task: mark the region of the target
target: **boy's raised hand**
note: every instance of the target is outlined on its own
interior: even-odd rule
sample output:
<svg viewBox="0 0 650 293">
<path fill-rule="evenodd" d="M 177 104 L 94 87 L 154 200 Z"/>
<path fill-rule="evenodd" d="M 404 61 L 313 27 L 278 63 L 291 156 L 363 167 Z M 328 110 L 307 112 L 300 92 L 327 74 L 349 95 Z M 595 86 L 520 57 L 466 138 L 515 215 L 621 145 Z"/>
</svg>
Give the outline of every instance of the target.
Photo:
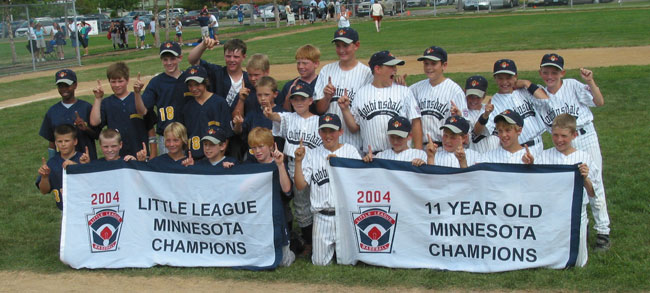
<svg viewBox="0 0 650 293">
<path fill-rule="evenodd" d="M 104 94 L 104 93 L 101 82 L 98 78 L 97 80 L 97 86 L 92 90 L 94 95 L 96 99 L 102 99 Z"/>
<path fill-rule="evenodd" d="M 452 106 L 450 112 L 452 116 L 462 116 L 460 111 L 459 109 L 453 101 L 450 101 Z"/>
<path fill-rule="evenodd" d="M 143 141 L 142 144 L 143 148 L 139 151 L 136 153 L 136 157 L 138 161 L 146 161 L 147 159 L 147 150 L 146 145 Z"/>
<path fill-rule="evenodd" d="M 272 109 L 271 108 L 271 107 L 266 106 L 268 107 L 264 107 L 263 112 L 263 113 L 267 118 L 271 119 L 271 117 L 273 113 Z"/>
<path fill-rule="evenodd" d="M 47 163 L 43 156 L 42 159 L 42 164 L 38 171 L 39 175 L 41 175 L 42 178 L 48 177 L 51 171 L 47 164 Z"/>
<path fill-rule="evenodd" d="M 278 148 L 277 143 L 275 143 L 274 146 L 274 150 L 272 154 L 273 158 L 275 162 L 278 167 L 283 166 L 284 162 L 284 155 Z"/>
<path fill-rule="evenodd" d="M 242 86 L 239 92 L 239 99 L 244 100 L 246 100 L 250 93 L 250 89 L 248 87 L 244 86 Z"/>
<path fill-rule="evenodd" d="M 406 73 L 402 75 L 395 75 L 394 78 L 394 82 L 398 84 L 398 85 L 407 86 L 406 79 L 407 75 Z"/>
<path fill-rule="evenodd" d="M 368 153 L 363 157 L 363 161 L 366 163 L 372 162 L 373 160 L 373 153 L 370 145 L 368 145 Z"/>
<path fill-rule="evenodd" d="M 323 90 L 323 93 L 326 98 L 332 98 L 334 95 L 336 91 L 336 89 L 332 82 L 331 76 L 329 76 L 328 79 L 328 83 Z"/>
<path fill-rule="evenodd" d="M 533 164 L 534 160 L 534 158 L 532 154 L 530 152 L 527 144 L 524 145 L 526 152 L 522 157 L 522 161 L 526 164 Z"/>
<path fill-rule="evenodd" d="M 139 71 L 137 77 L 137 78 L 135 82 L 134 83 L 134 87 L 133 85 L 134 91 L 135 93 L 140 94 L 143 88 L 144 88 L 144 84 L 141 80 L 141 75 Z"/>
<path fill-rule="evenodd" d="M 589 82 L 593 81 L 593 72 L 590 70 L 584 68 L 580 68 L 580 73 L 581 77 L 584 81 L 588 83 Z"/>
<path fill-rule="evenodd" d="M 349 109 L 350 105 L 350 101 L 348 95 L 347 89 L 345 89 L 344 92 L 343 96 L 339 97 L 338 102 L 337 100 L 339 107 L 342 109 L 340 110 L 345 110 Z"/>
<path fill-rule="evenodd" d="M 74 124 L 79 130 L 84 131 L 88 130 L 88 125 L 80 116 L 76 110 L 75 113 L 76 118 L 75 119 Z"/>
<path fill-rule="evenodd" d="M 487 119 L 492 112 L 494 111 L 494 106 L 491 101 L 493 100 L 491 99 L 490 98 L 485 106 L 485 111 L 483 115 L 483 117 Z M 488 116 L 488 117 L 484 117 L 487 116 Z"/>
<path fill-rule="evenodd" d="M 85 150 L 85 151 L 80 157 L 79 162 L 82 164 L 86 164 L 90 162 L 89 151 L 88 147 L 86 145 Z"/>
<path fill-rule="evenodd" d="M 426 146 L 426 150 L 427 156 L 429 156 L 434 157 L 437 151 L 438 145 L 433 142 L 429 134 L 427 134 L 428 142 Z"/>
<path fill-rule="evenodd" d="M 462 161 L 466 160 L 466 154 L 462 145 L 460 145 L 454 152 L 455 157 L 460 161 Z"/>
<path fill-rule="evenodd" d="M 194 165 L 194 161 L 192 155 L 191 150 L 188 150 L 188 157 L 181 162 L 182 165 L 186 167 Z"/>
<path fill-rule="evenodd" d="M 305 148 L 303 144 L 303 140 L 301 138 L 299 145 L 299 147 L 295 150 L 294 155 L 295 161 L 300 162 L 304 159 L 305 155 Z"/>
</svg>

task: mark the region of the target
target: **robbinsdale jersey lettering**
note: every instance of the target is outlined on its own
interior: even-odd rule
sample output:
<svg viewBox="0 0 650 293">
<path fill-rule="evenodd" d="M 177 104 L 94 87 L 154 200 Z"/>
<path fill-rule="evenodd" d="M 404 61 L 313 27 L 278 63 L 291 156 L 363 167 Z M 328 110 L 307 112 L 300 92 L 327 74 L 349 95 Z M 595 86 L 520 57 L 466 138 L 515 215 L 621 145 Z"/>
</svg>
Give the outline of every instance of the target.
<svg viewBox="0 0 650 293">
<path fill-rule="evenodd" d="M 437 166 L 443 166 L 447 167 L 460 168 L 459 162 L 454 152 L 447 152 L 444 148 L 440 147 L 437 151 L 435 156 L 434 163 Z M 468 167 L 469 167 L 479 162 L 481 158 L 481 154 L 470 149 L 465 149 L 465 154 Z"/>
<path fill-rule="evenodd" d="M 480 158 L 478 163 L 499 163 L 520 164 L 524 164 L 522 159 L 527 150 L 524 148 L 514 153 L 508 151 L 499 146 L 499 147 L 491 151 L 484 153 Z"/>
<path fill-rule="evenodd" d="M 453 101 L 461 112 L 464 118 L 468 119 L 468 111 L 464 93 L 461 87 L 449 78 L 448 78 L 436 86 L 432 86 L 429 79 L 422 80 L 409 87 L 415 97 L 421 112 L 422 117 L 423 135 L 423 141 L 427 142 L 427 134 L 430 135 L 433 141 L 442 141 L 442 132 L 439 128 L 443 125 L 445 120 L 451 115 L 451 101 Z"/>
<path fill-rule="evenodd" d="M 513 110 L 519 114 L 524 121 L 524 125 L 522 132 L 519 136 L 519 142 L 522 144 L 540 137 L 541 135 L 546 129 L 539 116 L 540 115 L 534 111 L 534 106 L 540 105 L 545 102 L 534 97 L 525 89 L 518 89 L 509 94 L 495 94 L 492 98 L 492 103 L 494 106 L 494 111 L 491 113 L 486 127 L 491 134 L 496 135 L 494 119 L 497 115 L 506 110 L 509 109 Z"/>
<path fill-rule="evenodd" d="M 391 146 L 387 135 L 388 123 L 390 119 L 396 116 L 403 116 L 410 120 L 420 118 L 420 112 L 418 108 L 414 97 L 411 91 L 406 87 L 394 83 L 391 87 L 382 88 L 378 88 L 371 84 L 366 85 L 359 90 L 354 104 L 352 104 L 350 110 L 356 122 L 359 126 L 363 144 L 363 152 L 368 153 L 368 144 L 372 147 L 373 152 L 389 149 Z"/>
<path fill-rule="evenodd" d="M 307 118 L 304 118 L 294 112 L 284 112 L 279 114 L 281 118 L 281 122 L 274 121 L 272 129 L 273 135 L 285 138 L 286 140 L 284 147 L 283 153 L 289 157 L 288 164 L 289 170 L 289 174 L 292 178 L 294 176 L 295 168 L 294 153 L 299 146 L 301 138 L 306 149 L 313 149 L 322 145 L 322 140 L 318 132 L 318 124 L 319 116 L 313 115 Z"/>
<path fill-rule="evenodd" d="M 314 101 L 318 101 L 324 97 L 323 91 L 330 77 L 336 91 L 330 103 L 327 113 L 337 114 L 343 121 L 343 116 L 337 101 L 339 97 L 343 95 L 346 89 L 352 105 L 353 105 L 358 91 L 361 87 L 372 82 L 373 78 L 370 68 L 360 62 L 351 70 L 345 71 L 341 69 L 338 62 L 334 62 L 326 65 L 321 69 L 314 91 Z M 344 132 L 340 139 L 340 142 L 350 144 L 359 149 L 362 145 L 360 133 L 351 133 L 348 129 L 344 122 L 342 125 Z"/>
<path fill-rule="evenodd" d="M 376 154 L 375 158 L 382 159 L 410 162 L 415 159 L 420 159 L 426 162 L 427 160 L 427 154 L 423 150 L 415 149 L 407 149 L 397 153 L 391 148 L 380 152 Z"/>
<path fill-rule="evenodd" d="M 311 210 L 313 214 L 323 209 L 327 210 L 334 209 L 336 200 L 335 195 L 330 192 L 328 168 L 329 162 L 326 156 L 333 154 L 340 158 L 361 159 L 358 150 L 354 147 L 348 144 L 343 144 L 340 148 L 333 152 L 331 152 L 322 146 L 307 151 L 302 163 L 302 167 L 304 178 L 310 186 Z"/>
</svg>

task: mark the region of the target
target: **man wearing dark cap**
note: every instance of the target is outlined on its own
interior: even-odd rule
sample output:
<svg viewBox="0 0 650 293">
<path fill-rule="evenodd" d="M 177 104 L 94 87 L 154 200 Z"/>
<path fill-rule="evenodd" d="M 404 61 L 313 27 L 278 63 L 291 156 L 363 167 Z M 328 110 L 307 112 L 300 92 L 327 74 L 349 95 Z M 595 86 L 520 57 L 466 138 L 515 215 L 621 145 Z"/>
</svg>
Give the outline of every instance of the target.
<svg viewBox="0 0 650 293">
<path fill-rule="evenodd" d="M 77 78 L 75 72 L 69 69 L 63 69 L 55 73 L 55 81 L 58 91 L 61 96 L 61 100 L 49 108 L 44 118 L 39 133 L 39 135 L 49 141 L 48 150 L 48 155 L 51 159 L 56 153 L 54 131 L 57 126 L 64 124 L 74 125 L 77 130 L 77 136 L 78 142 L 75 148 L 77 152 L 84 153 L 87 146 L 91 160 L 98 159 L 94 140 L 98 138 L 98 131 L 90 126 L 88 123 L 92 106 L 91 104 L 85 101 L 76 99 L 75 95 L 75 91 L 77 87 Z"/>
<path fill-rule="evenodd" d="M 183 72 L 178 68 L 183 58 L 180 44 L 170 41 L 161 43 L 159 56 L 164 70 L 164 72 L 153 77 L 149 82 L 142 96 L 141 102 L 136 96 L 136 106 L 139 106 L 138 112 L 143 115 L 151 111 L 155 113 L 157 117 L 156 126 L 156 133 L 158 137 L 149 137 L 149 144 L 157 144 L 158 150 L 157 155 L 167 154 L 167 150 L 164 145 L 164 137 L 163 132 L 166 126 L 173 122 L 177 122 L 184 123 L 182 116 L 182 110 L 185 100 L 185 96 L 188 91 Z"/>
<path fill-rule="evenodd" d="M 442 132 L 439 127 L 444 124 L 445 119 L 452 115 L 451 111 L 454 106 L 460 111 L 457 115 L 467 118 L 468 112 L 464 94 L 462 88 L 452 80 L 443 76 L 448 64 L 447 59 L 447 53 L 443 48 L 436 46 L 431 46 L 425 50 L 422 56 L 416 59 L 422 62 L 424 72 L 427 78 L 416 83 L 409 87 L 415 97 L 421 112 L 422 120 L 423 135 L 422 140 L 426 143 L 428 139 L 427 134 L 435 142 L 439 145 L 442 139 Z"/>
<path fill-rule="evenodd" d="M 387 133 L 388 120 L 396 116 L 403 116 L 410 120 L 412 127 L 412 133 L 414 148 L 422 150 L 422 129 L 419 110 L 415 99 L 408 87 L 396 83 L 395 78 L 398 65 L 405 65 L 404 61 L 396 58 L 388 51 L 381 51 L 374 54 L 369 61 L 369 65 L 373 73 L 373 82 L 360 89 L 354 102 L 350 105 L 350 99 L 345 95 L 338 101 L 342 111 L 345 122 L 351 132 L 360 132 L 363 142 L 363 153 L 374 153 L 391 148 Z"/>
</svg>

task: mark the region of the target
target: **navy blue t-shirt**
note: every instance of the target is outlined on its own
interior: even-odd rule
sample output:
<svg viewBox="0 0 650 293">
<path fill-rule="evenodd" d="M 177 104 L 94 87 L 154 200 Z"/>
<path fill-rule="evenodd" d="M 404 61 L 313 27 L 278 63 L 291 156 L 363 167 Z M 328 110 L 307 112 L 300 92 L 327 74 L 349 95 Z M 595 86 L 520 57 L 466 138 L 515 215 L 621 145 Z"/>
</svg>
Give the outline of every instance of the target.
<svg viewBox="0 0 650 293">
<path fill-rule="evenodd" d="M 185 82 L 185 73 L 181 74 L 178 79 L 171 76 L 165 73 L 160 73 L 150 80 L 142 95 L 143 102 L 149 111 L 155 112 L 156 118 L 156 133 L 162 136 L 166 126 L 173 122 L 184 122 L 182 115 L 182 108 L 188 98 L 192 98 Z"/>
<path fill-rule="evenodd" d="M 196 19 L 201 27 L 205 27 L 209 25 L 210 23 L 210 17 L 208 16 L 201 16 Z"/>
<path fill-rule="evenodd" d="M 154 126 L 150 121 L 155 114 L 151 113 L 144 117 L 136 113 L 134 93 L 132 91 L 127 97 L 122 100 L 113 95 L 102 100 L 101 109 L 101 120 L 100 129 L 105 126 L 117 130 L 121 135 L 123 146 L 120 152 L 120 156 L 131 155 L 136 156 L 137 152 L 141 150 L 143 142 L 148 143 L 148 130 Z"/>
<path fill-rule="evenodd" d="M 188 146 L 191 151 L 194 159 L 200 159 L 204 157 L 202 146 L 200 139 L 207 131 L 210 126 L 217 126 L 223 128 L 229 138 L 233 135 L 230 123 L 232 119 L 230 110 L 223 97 L 213 94 L 209 99 L 205 101 L 203 105 L 199 104 L 194 98 L 187 101 L 183 109 L 183 113 L 188 134 Z"/>
<path fill-rule="evenodd" d="M 61 156 L 61 155 L 58 151 L 55 156 L 50 159 L 46 163 L 50 170 L 49 178 L 50 188 L 49 192 L 53 193 L 56 205 L 58 209 L 63 210 L 62 187 L 62 178 L 63 170 L 62 165 L 65 160 Z M 70 160 L 79 164 L 79 160 L 82 154 L 81 152 L 77 152 Z M 42 178 L 40 175 L 37 178 L 35 184 L 38 189 Z"/>
<path fill-rule="evenodd" d="M 76 118 L 75 111 L 86 122 L 93 133 L 92 134 L 82 131 L 77 128 L 77 136 L 78 142 L 76 147 L 76 151 L 81 152 L 85 152 L 85 147 L 88 147 L 90 159 L 93 160 L 97 159 L 97 153 L 95 143 L 95 141 L 98 137 L 99 129 L 95 127 L 91 127 L 89 124 L 92 105 L 84 100 L 78 100 L 68 108 L 63 105 L 62 102 L 58 102 L 49 108 L 43 120 L 39 133 L 40 136 L 51 142 L 55 142 L 54 132 L 55 128 L 60 125 L 67 124 L 73 125 Z"/>
</svg>

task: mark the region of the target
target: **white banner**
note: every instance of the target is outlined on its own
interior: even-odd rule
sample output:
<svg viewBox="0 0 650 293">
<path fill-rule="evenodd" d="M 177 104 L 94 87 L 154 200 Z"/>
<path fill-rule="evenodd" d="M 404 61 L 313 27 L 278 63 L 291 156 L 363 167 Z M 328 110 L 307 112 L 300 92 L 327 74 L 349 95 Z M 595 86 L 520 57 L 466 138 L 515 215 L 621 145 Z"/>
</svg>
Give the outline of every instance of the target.
<svg viewBox="0 0 650 293">
<path fill-rule="evenodd" d="M 281 225 L 283 219 L 277 184 L 273 184 L 275 165 L 263 165 L 253 164 L 227 169 L 173 166 L 162 167 L 135 162 L 102 162 L 70 167 L 63 180 L 63 197 L 64 203 L 60 251 L 60 260 L 74 268 L 103 268 L 148 267 L 156 265 L 187 266 L 247 266 L 253 268 L 274 268 L 281 257 Z"/>
<path fill-rule="evenodd" d="M 358 261 L 374 265 L 401 268 L 428 268 L 446 270 L 476 272 L 495 272 L 540 267 L 559 269 L 574 265 L 578 250 L 583 180 L 575 166 L 538 166 L 495 164 L 481 164 L 464 170 L 434 166 L 414 167 L 410 163 L 375 159 L 370 165 L 353 159 L 331 159 L 330 175 L 332 192 L 337 195 L 337 262 L 341 264 L 354 264 Z"/>
</svg>

